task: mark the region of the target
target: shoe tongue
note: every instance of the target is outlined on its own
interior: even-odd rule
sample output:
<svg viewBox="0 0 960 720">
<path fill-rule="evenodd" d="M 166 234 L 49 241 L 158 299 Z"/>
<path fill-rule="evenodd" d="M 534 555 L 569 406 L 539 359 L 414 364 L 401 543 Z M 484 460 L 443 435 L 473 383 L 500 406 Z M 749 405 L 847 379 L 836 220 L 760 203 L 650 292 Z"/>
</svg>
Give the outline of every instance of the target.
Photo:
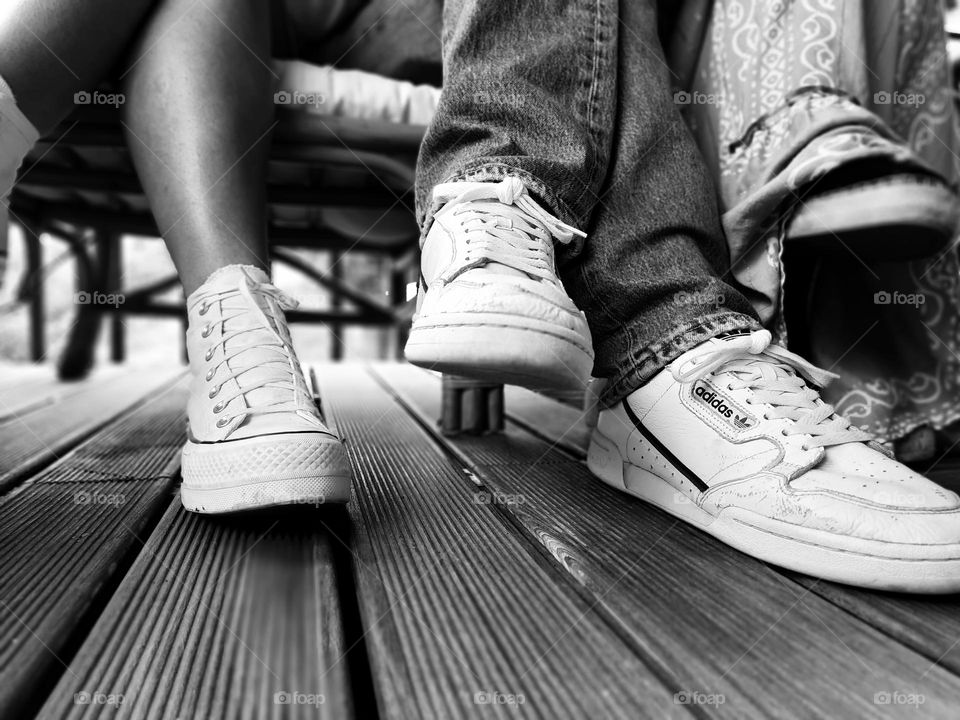
<svg viewBox="0 0 960 720">
<path fill-rule="evenodd" d="M 244 393 L 248 406 L 254 407 L 292 401 L 296 395 L 292 390 L 269 387 L 253 387 L 265 382 L 291 384 L 290 364 L 279 347 L 288 340 L 274 314 L 283 314 L 268 294 L 254 290 L 248 295 L 232 293 L 220 301 L 224 335 L 245 330 L 225 342 L 225 351 L 230 354 L 243 350 L 229 359 L 229 365 Z M 215 290 L 235 290 L 243 278 L 238 274 L 232 273 L 227 277 L 217 278 L 212 276 L 208 283 L 213 284 Z M 269 279 L 263 271 L 256 268 L 241 269 L 253 286 L 269 285 Z M 258 417 L 248 418 L 248 423 L 257 424 Z M 261 312 L 260 314 L 251 306 L 250 297 Z M 225 287 L 218 287 L 222 281 Z"/>
</svg>

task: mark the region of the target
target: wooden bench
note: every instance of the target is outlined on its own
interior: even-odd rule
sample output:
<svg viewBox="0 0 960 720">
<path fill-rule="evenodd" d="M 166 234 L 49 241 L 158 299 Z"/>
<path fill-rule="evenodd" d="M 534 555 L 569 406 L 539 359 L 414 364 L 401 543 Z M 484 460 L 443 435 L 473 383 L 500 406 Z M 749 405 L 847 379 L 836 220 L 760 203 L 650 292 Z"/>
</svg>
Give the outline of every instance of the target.
<svg viewBox="0 0 960 720">
<path fill-rule="evenodd" d="M 582 461 L 586 432 L 580 410 L 522 390 L 506 388 L 507 423 L 500 435 L 446 437 L 440 430 L 440 378 L 407 365 L 317 365 L 323 409 L 345 438 L 356 471 L 355 498 L 346 508 L 305 508 L 227 518 L 202 517 L 183 512 L 176 496 L 178 452 L 183 438 L 184 378 L 157 373 L 136 392 L 117 391 L 95 418 L 81 399 L 122 385 L 132 372 L 123 367 L 53 395 L 35 375 L 38 403 L 12 382 L 0 382 L 0 462 L 7 482 L 0 509 L 0 717 L 331 718 L 955 717 L 960 685 L 960 597 L 917 598 L 859 591 L 787 573 L 740 554 L 661 512 L 595 482 Z M 82 428 L 70 435 L 54 431 L 54 417 L 72 418 Z"/>
</svg>

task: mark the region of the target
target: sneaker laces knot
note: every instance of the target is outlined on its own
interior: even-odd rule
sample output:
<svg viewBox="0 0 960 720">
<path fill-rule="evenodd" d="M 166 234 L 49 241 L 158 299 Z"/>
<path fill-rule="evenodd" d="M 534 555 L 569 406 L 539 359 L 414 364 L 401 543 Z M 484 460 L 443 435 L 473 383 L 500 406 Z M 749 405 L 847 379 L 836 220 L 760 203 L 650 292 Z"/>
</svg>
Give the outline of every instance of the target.
<svg viewBox="0 0 960 720">
<path fill-rule="evenodd" d="M 569 244 L 574 236 L 587 237 L 585 233 L 553 216 L 532 198 L 523 182 L 513 176 L 496 183 L 476 183 L 463 190 L 464 183 L 450 183 L 438 185 L 434 192 L 435 202 L 456 203 L 456 214 L 466 235 L 467 250 L 463 265 L 448 280 L 470 269 L 495 262 L 525 273 L 531 278 L 552 281 L 556 274 L 553 243 Z"/>
<path fill-rule="evenodd" d="M 846 418 L 836 413 L 834 407 L 821 399 L 818 391 L 806 383 L 822 388 L 838 376 L 816 366 L 782 347 L 771 344 L 772 336 L 768 330 L 757 330 L 750 333 L 705 343 L 684 354 L 671 365 L 671 373 L 676 381 L 685 384 L 711 376 L 724 376 L 722 381 L 729 390 L 748 389 L 752 391 L 753 404 L 765 404 L 771 407 L 764 415 L 764 419 L 790 419 L 793 423 L 782 431 L 787 435 L 808 435 L 812 439 L 805 444 L 805 449 L 855 442 L 870 442 L 873 436 L 853 426 Z"/>
<path fill-rule="evenodd" d="M 318 415 L 283 320 L 283 312 L 297 308 L 299 303 L 271 284 L 258 283 L 245 275 L 234 289 L 214 292 L 201 300 L 206 307 L 219 304 L 221 311 L 219 319 L 223 332 L 207 351 L 215 357 L 219 351 L 219 361 L 211 365 L 208 378 L 218 377 L 210 398 L 218 396 L 214 412 L 224 409 L 237 397 L 242 398 L 244 407 L 231 415 L 224 414 L 217 422 L 218 427 L 227 427 L 228 436 L 249 416 L 292 412 L 320 428 L 324 427 Z M 268 395 L 258 397 L 256 403 L 250 400 L 254 391 L 264 389 L 279 391 L 272 400 L 264 400 Z M 244 362 L 244 355 L 253 351 L 258 354 L 255 360 Z M 239 298 L 240 303 L 226 301 Z M 228 390 L 220 396 L 220 389 Z"/>
</svg>

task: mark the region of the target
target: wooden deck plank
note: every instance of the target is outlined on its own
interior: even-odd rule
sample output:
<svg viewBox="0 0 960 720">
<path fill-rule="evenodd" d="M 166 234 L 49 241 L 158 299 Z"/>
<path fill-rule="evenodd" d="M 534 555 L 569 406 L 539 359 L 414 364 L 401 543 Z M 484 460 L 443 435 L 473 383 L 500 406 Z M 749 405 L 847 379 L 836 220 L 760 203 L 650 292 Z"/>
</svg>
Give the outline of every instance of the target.
<svg viewBox="0 0 960 720">
<path fill-rule="evenodd" d="M 695 692 L 722 694 L 726 702 L 714 710 L 719 717 L 897 717 L 904 708 L 874 704 L 876 693 L 918 693 L 924 696 L 923 712 L 935 717 L 953 712 L 960 689 L 960 678 L 930 660 L 763 564 L 733 550 L 657 510 L 609 488 L 592 477 L 583 462 L 508 424 L 505 435 L 447 441 L 486 487 L 508 501 L 496 506 L 541 543 L 545 554 L 567 569 L 641 653 L 648 653 L 677 687 Z M 376 372 L 431 425 L 439 413 L 439 382 L 430 375 L 409 367 L 377 367 Z M 562 407 L 544 398 L 541 412 L 559 416 Z M 577 409 L 567 408 L 571 421 L 579 415 Z M 526 422 L 536 423 L 536 415 L 527 414 Z"/>
<path fill-rule="evenodd" d="M 589 444 L 590 432 L 585 423 L 587 413 L 585 408 L 555 401 L 549 404 L 550 412 L 544 413 L 544 395 L 516 386 L 506 386 L 504 407 L 507 415 L 515 424 L 559 447 L 573 453 L 585 452 Z"/>
<path fill-rule="evenodd" d="M 381 718 L 527 717 L 550 718 L 687 716 L 687 708 L 674 702 L 673 693 L 596 614 L 565 575 L 543 559 L 538 550 L 486 502 L 482 494 L 419 425 L 371 376 L 354 367 L 328 366 L 317 371 L 325 406 L 344 435 L 356 471 L 356 493 L 350 511 L 356 531 L 352 543 L 360 608 Z M 490 693 L 501 693 L 508 704 L 484 704 Z"/>
<path fill-rule="evenodd" d="M 90 616 L 105 598 L 143 528 L 152 524 L 170 500 L 179 448 L 183 440 L 185 391 L 181 384 L 144 403 L 59 460 L 0 499 L 0 717 L 19 717 L 63 667 L 64 658 Z"/>
<path fill-rule="evenodd" d="M 45 398 L 53 398 L 54 402 L 24 403 L 23 393 L 7 389 L 8 396 L 12 398 L 10 410 L 0 401 L 0 468 L 0 493 L 42 466 L 57 459 L 70 448 L 140 401 L 172 382 L 184 372 L 179 367 L 147 372 L 142 368 L 129 368 L 119 373 L 105 372 L 80 383 L 66 385 L 59 395 L 50 395 L 45 383 L 36 387 L 37 393 Z"/>
<path fill-rule="evenodd" d="M 96 385 L 106 385 L 111 379 L 130 371 L 118 365 L 111 364 L 96 369 L 93 374 L 80 381 L 74 382 L 63 382 L 58 379 L 54 368 L 46 368 L 46 373 L 39 378 L 33 373 L 25 372 L 27 368 L 10 372 L 15 377 L 23 373 L 22 378 L 5 386 L 0 387 L 0 425 L 17 416 L 21 417 L 33 410 L 60 402 L 65 398 Z"/>
<path fill-rule="evenodd" d="M 799 584 L 808 588 L 904 644 L 914 649 L 926 658 L 926 668 L 936 664 L 960 675 L 960 595 L 926 597 L 901 594 L 873 592 L 822 581 L 795 574 L 794 579 Z"/>
<path fill-rule="evenodd" d="M 0 394 L 12 388 L 27 384 L 41 384 L 55 376 L 56 371 L 52 366 L 43 364 L 3 361 L 0 361 Z"/>
<path fill-rule="evenodd" d="M 328 508 L 218 518 L 187 513 L 177 500 L 171 505 L 43 709 L 40 718 L 95 718 L 110 710 L 119 718 L 353 718 L 342 618 L 333 561 L 333 540 L 317 519 L 331 515 Z"/>
</svg>

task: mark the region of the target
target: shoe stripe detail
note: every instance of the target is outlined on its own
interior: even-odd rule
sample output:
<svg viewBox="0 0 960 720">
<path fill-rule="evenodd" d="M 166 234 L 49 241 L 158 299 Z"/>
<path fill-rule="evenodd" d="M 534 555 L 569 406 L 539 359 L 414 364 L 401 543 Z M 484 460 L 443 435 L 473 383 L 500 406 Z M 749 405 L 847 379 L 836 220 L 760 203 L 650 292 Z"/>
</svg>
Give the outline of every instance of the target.
<svg viewBox="0 0 960 720">
<path fill-rule="evenodd" d="M 678 471 L 685 476 L 692 485 L 702 492 L 706 492 L 710 487 L 680 460 L 646 427 L 638 416 L 634 413 L 626 399 L 621 402 L 627 414 L 634 425 L 651 445 Z"/>
</svg>

